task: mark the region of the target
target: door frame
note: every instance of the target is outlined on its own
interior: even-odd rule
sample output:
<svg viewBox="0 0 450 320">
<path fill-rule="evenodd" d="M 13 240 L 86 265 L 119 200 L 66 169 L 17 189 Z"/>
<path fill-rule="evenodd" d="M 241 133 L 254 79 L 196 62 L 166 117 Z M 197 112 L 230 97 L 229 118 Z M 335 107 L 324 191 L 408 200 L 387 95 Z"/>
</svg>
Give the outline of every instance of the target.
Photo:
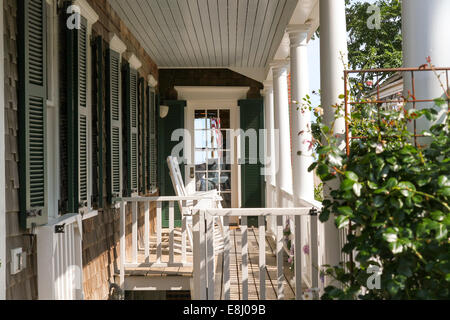
<svg viewBox="0 0 450 320">
<path fill-rule="evenodd" d="M 0 123 L 0 188 L 2 189 L 0 192 L 0 265 L 0 300 L 6 300 L 6 220 L 6 199 L 5 192 L 6 188 L 5 171 L 5 129 L 4 125 L 5 121 L 1 120 Z M 0 42 L 0 115 L 2 115 L 2 120 L 5 113 L 4 88 L 4 81 L 5 77 L 4 68 L 4 43 L 3 38 Z M 4 5 L 3 0 L 0 0 L 0 34 L 4 37 Z"/>
<path fill-rule="evenodd" d="M 240 125 L 240 108 L 238 104 L 238 100 L 246 99 L 247 93 L 251 87 L 174 87 L 178 94 L 178 99 L 184 100 L 188 103 L 185 112 L 185 127 L 190 133 L 190 140 L 186 139 L 184 142 L 185 158 L 186 163 L 185 170 L 185 179 L 186 189 L 190 192 L 195 192 L 195 178 L 190 178 L 190 170 L 195 164 L 194 157 L 195 153 L 193 153 L 195 144 L 194 125 L 194 119 L 195 109 L 230 109 L 231 113 L 231 129 L 237 131 Z M 234 162 L 232 166 L 232 208 L 240 208 L 241 181 L 240 174 L 239 161 L 240 141 L 239 137 L 235 133 L 231 142 L 234 155 Z"/>
</svg>

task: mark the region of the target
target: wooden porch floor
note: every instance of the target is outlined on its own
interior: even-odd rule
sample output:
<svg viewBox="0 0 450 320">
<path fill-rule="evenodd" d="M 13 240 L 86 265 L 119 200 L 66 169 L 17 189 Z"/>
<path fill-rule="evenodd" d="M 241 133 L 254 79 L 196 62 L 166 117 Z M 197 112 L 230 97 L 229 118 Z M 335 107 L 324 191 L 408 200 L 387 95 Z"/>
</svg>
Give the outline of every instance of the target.
<svg viewBox="0 0 450 320">
<path fill-rule="evenodd" d="M 230 294 L 231 300 L 240 300 L 243 298 L 242 293 L 242 267 L 241 244 L 241 231 L 239 227 L 230 227 L 231 246 L 230 257 Z M 249 300 L 260 300 L 260 292 L 259 269 L 258 265 L 259 257 L 259 237 L 257 228 L 248 228 L 248 296 Z M 189 266 L 178 267 L 148 267 L 126 268 L 125 273 L 126 278 L 130 276 L 157 277 L 193 277 L 193 267 Z M 266 268 L 265 272 L 266 300 L 277 300 L 277 271 L 275 251 L 276 245 L 270 236 L 266 236 Z M 222 251 L 221 238 L 217 227 L 216 234 L 216 250 L 215 300 L 223 300 L 223 260 Z M 285 300 L 294 299 L 295 295 L 293 277 L 293 273 L 289 268 L 287 264 L 287 257 L 285 257 L 284 272 L 284 280 L 283 278 Z M 164 228 L 162 236 L 162 257 L 161 262 L 165 263 L 169 263 L 169 230 Z M 181 263 L 181 229 L 176 229 L 174 239 L 175 248 L 174 263 Z M 156 261 L 156 237 L 151 236 L 150 262 Z M 140 248 L 138 255 L 138 263 L 145 263 L 144 249 Z M 187 251 L 187 262 L 192 263 L 192 253 L 189 244 L 187 240 L 188 253 Z"/>
</svg>

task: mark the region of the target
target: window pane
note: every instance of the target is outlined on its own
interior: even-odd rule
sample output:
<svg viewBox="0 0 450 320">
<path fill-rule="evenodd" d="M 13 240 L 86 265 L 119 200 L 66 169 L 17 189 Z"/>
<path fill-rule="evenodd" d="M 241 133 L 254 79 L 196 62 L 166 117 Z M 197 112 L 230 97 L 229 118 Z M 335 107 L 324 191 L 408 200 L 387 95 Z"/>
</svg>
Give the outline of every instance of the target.
<svg viewBox="0 0 450 320">
<path fill-rule="evenodd" d="M 231 208 L 232 204 L 232 200 L 231 193 L 221 193 L 223 200 L 221 203 L 223 208 Z"/>
<path fill-rule="evenodd" d="M 207 191 L 207 184 L 206 173 L 196 173 L 196 191 L 199 192 Z"/>
<path fill-rule="evenodd" d="M 220 190 L 223 191 L 231 191 L 231 172 L 227 172 L 225 173 L 221 173 L 220 184 Z"/>
<path fill-rule="evenodd" d="M 221 155 L 221 170 L 230 171 L 231 171 L 232 160 L 231 157 L 231 153 L 227 151 L 223 151 Z"/>
<path fill-rule="evenodd" d="M 203 110 L 196 110 L 195 113 L 195 118 L 194 129 L 206 129 L 206 112 Z"/>
<path fill-rule="evenodd" d="M 196 151 L 195 154 L 195 170 L 198 171 L 206 171 L 206 165 L 207 157 L 206 159 L 207 154 L 206 151 Z"/>
<path fill-rule="evenodd" d="M 212 171 L 215 170 L 219 170 L 219 152 L 214 150 L 215 151 L 208 151 L 208 170 Z"/>
<path fill-rule="evenodd" d="M 207 147 L 207 131 L 203 130 L 196 130 L 195 133 L 195 148 L 200 149 L 208 148 Z"/>
<path fill-rule="evenodd" d="M 219 147 L 223 149 L 230 149 L 231 145 L 231 136 L 230 131 L 226 130 L 222 130 L 221 133 L 222 136 L 221 137 L 222 145 L 220 146 Z"/>
<path fill-rule="evenodd" d="M 208 110 L 207 113 L 207 128 L 210 129 L 214 129 L 219 128 L 218 115 L 218 111 L 216 110 Z"/>
<path fill-rule="evenodd" d="M 227 110 L 223 109 L 225 110 L 220 110 L 220 127 L 223 129 L 230 129 L 230 118 L 231 120 L 230 114 L 230 110 Z"/>
<path fill-rule="evenodd" d="M 219 190 L 219 173 L 217 172 L 209 172 L 208 175 L 208 191 L 216 189 L 217 190 Z"/>
</svg>

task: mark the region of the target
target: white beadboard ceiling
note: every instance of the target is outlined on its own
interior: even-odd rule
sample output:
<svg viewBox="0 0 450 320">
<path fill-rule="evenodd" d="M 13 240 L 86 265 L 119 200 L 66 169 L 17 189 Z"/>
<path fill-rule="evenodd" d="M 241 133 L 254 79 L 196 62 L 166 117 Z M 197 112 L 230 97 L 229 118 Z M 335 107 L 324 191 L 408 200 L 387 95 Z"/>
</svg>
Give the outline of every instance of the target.
<svg viewBox="0 0 450 320">
<path fill-rule="evenodd" d="M 265 69 L 274 57 L 284 36 L 285 30 L 297 6 L 298 0 L 125 0 L 109 0 L 111 5 L 160 68 L 199 68 L 224 67 L 234 69 Z M 313 4 L 316 0 L 301 0 Z"/>
</svg>

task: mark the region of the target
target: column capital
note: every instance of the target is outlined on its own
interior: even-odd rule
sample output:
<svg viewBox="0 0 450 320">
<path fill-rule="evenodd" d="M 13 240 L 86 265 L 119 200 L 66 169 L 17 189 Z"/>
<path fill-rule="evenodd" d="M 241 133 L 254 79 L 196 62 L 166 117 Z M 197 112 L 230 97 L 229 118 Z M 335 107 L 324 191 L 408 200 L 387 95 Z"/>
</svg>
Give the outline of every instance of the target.
<svg viewBox="0 0 450 320">
<path fill-rule="evenodd" d="M 270 63 L 270 67 L 272 68 L 273 77 L 276 78 L 283 74 L 281 73 L 288 72 L 289 66 L 290 61 L 286 59 L 287 60 L 275 60 Z"/>
<path fill-rule="evenodd" d="M 289 34 L 290 42 L 291 47 L 306 46 L 307 42 L 308 34 L 311 28 L 311 24 L 297 24 L 293 25 L 289 25 L 285 31 Z"/>
<path fill-rule="evenodd" d="M 261 90 L 261 95 L 265 96 L 266 95 L 271 93 L 272 91 L 273 93 L 273 81 L 265 81 L 263 82 L 264 88 L 265 89 Z"/>
</svg>

